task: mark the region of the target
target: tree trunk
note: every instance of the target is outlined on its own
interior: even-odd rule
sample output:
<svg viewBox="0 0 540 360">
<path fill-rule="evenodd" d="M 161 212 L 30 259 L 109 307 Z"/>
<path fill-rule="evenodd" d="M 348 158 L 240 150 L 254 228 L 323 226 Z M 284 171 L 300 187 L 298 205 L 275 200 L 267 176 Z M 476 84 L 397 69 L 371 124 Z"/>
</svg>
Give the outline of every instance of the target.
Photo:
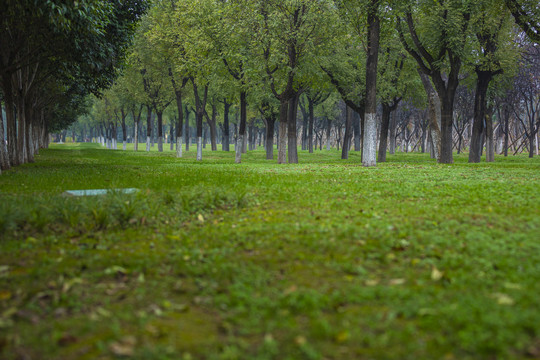
<svg viewBox="0 0 540 360">
<path fill-rule="evenodd" d="M 533 124 L 531 124 L 531 128 L 529 138 L 529 158 L 533 158 L 534 157 L 535 149 L 535 142 L 536 134 L 533 130 Z"/>
<path fill-rule="evenodd" d="M 287 121 L 288 123 L 288 159 L 289 163 L 298 163 L 297 140 L 297 110 L 299 98 L 300 93 L 296 93 L 294 97 L 289 100 L 288 117 Z"/>
<path fill-rule="evenodd" d="M 151 106 L 147 105 L 147 136 L 146 147 L 146 151 L 149 152 L 151 147 L 152 125 L 152 110 Z"/>
<path fill-rule="evenodd" d="M 27 162 L 26 145 L 25 146 L 26 135 L 26 119 L 25 112 L 26 106 L 24 97 L 20 94 L 17 98 L 17 158 L 18 156 L 17 163 L 19 164 L 23 164 Z"/>
<path fill-rule="evenodd" d="M 355 112 L 351 115 L 353 116 L 352 121 L 354 133 L 354 151 L 356 152 L 361 151 L 361 135 L 360 122 L 360 118 L 359 114 Z"/>
<path fill-rule="evenodd" d="M 378 15 L 378 0 L 371 0 L 369 5 L 367 19 L 368 17 L 368 46 L 366 68 L 366 93 L 365 114 L 363 136 L 362 164 L 367 167 L 376 165 L 376 143 L 377 137 L 376 98 L 377 75 L 378 55 L 380 31 L 380 23 Z"/>
<path fill-rule="evenodd" d="M 289 102 L 286 100 L 281 100 L 280 103 L 279 133 L 278 160 L 278 164 L 283 164 L 287 162 L 287 122 Z"/>
<path fill-rule="evenodd" d="M 8 149 L 4 140 L 5 136 L 4 135 L 4 118 L 2 113 L 2 109 L 1 102 L 0 103 L 0 175 L 2 170 L 6 170 L 10 168 L 9 157 Z"/>
<path fill-rule="evenodd" d="M 491 107 L 486 109 L 485 120 L 486 118 L 486 162 L 494 162 L 495 149 L 494 145 L 494 141 L 493 116 L 493 108 Z"/>
<path fill-rule="evenodd" d="M 123 139 L 123 148 L 124 152 L 126 150 L 127 142 L 127 129 L 125 120 L 127 115 L 124 111 L 123 107 L 121 110 L 121 123 L 122 129 L 123 135 L 122 133 Z"/>
<path fill-rule="evenodd" d="M 418 72 L 428 97 L 428 112 L 429 116 L 428 125 L 430 133 L 431 143 L 431 157 L 440 160 L 441 138 L 440 123 L 441 125 L 441 103 L 438 95 L 431 83 L 428 76 L 419 70 Z"/>
<path fill-rule="evenodd" d="M 231 104 L 227 102 L 226 98 L 224 101 L 224 115 L 223 130 L 222 147 L 222 151 L 230 151 L 230 133 L 229 116 L 229 112 Z"/>
<path fill-rule="evenodd" d="M 379 149 L 378 158 L 378 162 L 386 162 L 386 155 L 388 139 L 388 133 L 390 120 L 390 116 L 391 112 L 390 109 L 390 105 L 386 103 L 382 103 L 382 119 L 380 133 Z"/>
<path fill-rule="evenodd" d="M 247 152 L 247 146 L 248 140 L 247 125 L 246 128 L 246 132 L 243 137 L 243 140 L 241 150 L 242 154 L 248 153 Z"/>
<path fill-rule="evenodd" d="M 440 163 L 449 164 L 453 163 L 453 136 L 453 101 L 445 97 L 441 102 L 441 146 Z"/>
<path fill-rule="evenodd" d="M 157 118 L 157 134 L 158 140 L 157 138 L 158 148 L 158 152 L 163 152 L 163 110 L 156 110 Z"/>
<path fill-rule="evenodd" d="M 477 163 L 481 161 L 482 145 L 481 137 L 486 125 L 487 92 L 492 75 L 490 71 L 477 71 L 477 76 L 474 111 L 474 117 L 469 149 L 469 163 Z"/>
<path fill-rule="evenodd" d="M 348 159 L 349 152 L 350 146 L 350 140 L 352 137 L 352 112 L 349 106 L 345 105 L 345 131 L 343 143 L 341 159 Z"/>
<path fill-rule="evenodd" d="M 395 155 L 396 147 L 396 133 L 397 127 L 396 116 L 397 116 L 395 111 L 390 117 L 390 125 L 389 129 L 390 131 L 390 139 L 389 152 L 391 155 Z"/>
<path fill-rule="evenodd" d="M 244 145 L 246 132 L 247 112 L 247 95 L 245 91 L 241 91 L 240 96 L 240 122 L 239 126 L 237 142 L 235 146 L 235 163 L 241 163 L 241 155 L 243 151 L 243 147 Z"/>
<path fill-rule="evenodd" d="M 2 89 L 2 92 L 5 105 L 6 118 L 7 152 L 9 159 L 10 165 L 14 166 L 18 165 L 17 148 L 16 146 L 17 142 L 17 136 L 16 123 L 14 103 L 13 94 L 11 83 L 11 75 L 4 73 L 2 77 L 2 82 L 4 85 Z"/>
<path fill-rule="evenodd" d="M 189 117 L 189 111 L 187 105 L 186 105 L 184 109 L 185 109 L 185 150 L 188 151 L 189 151 L 190 136 Z"/>
<path fill-rule="evenodd" d="M 169 123 L 169 138 L 170 150 L 173 151 L 174 151 L 174 146 L 176 142 L 175 139 L 175 119 Z"/>
<path fill-rule="evenodd" d="M 181 159 L 182 155 L 182 142 L 183 130 L 184 114 L 182 100 L 181 92 L 179 91 L 175 94 L 177 106 L 178 116 L 175 127 L 176 145 L 176 157 Z"/>
<path fill-rule="evenodd" d="M 266 159 L 269 160 L 273 160 L 273 141 L 275 129 L 275 119 L 274 115 L 272 115 L 267 118 L 266 119 L 266 139 L 265 143 L 266 153 Z"/>
<path fill-rule="evenodd" d="M 304 108 L 302 106 L 302 130 L 301 145 L 301 149 L 304 150 L 308 150 L 308 134 L 309 120 L 309 116 L 308 114 L 304 112 Z"/>
<path fill-rule="evenodd" d="M 134 123 L 134 151 L 138 151 L 138 139 L 139 135 L 138 133 L 139 123 L 140 122 L 136 121 Z"/>
<path fill-rule="evenodd" d="M 216 116 L 217 118 L 217 112 L 216 105 L 212 103 L 212 114 L 211 118 L 207 118 L 207 122 L 209 126 L 210 130 L 211 150 L 213 151 L 217 151 L 217 121 Z"/>
<path fill-rule="evenodd" d="M 330 150 L 331 148 L 330 140 L 331 132 L 331 122 L 330 118 L 327 118 L 327 124 L 326 131 L 327 139 L 326 146 L 326 150 Z M 321 140 L 322 142 L 322 139 Z"/>
<path fill-rule="evenodd" d="M 308 109 L 309 113 L 308 128 L 308 147 L 309 153 L 313 153 L 314 149 L 313 143 L 314 121 L 314 105 L 313 101 L 308 98 Z"/>
<path fill-rule="evenodd" d="M 197 148 L 197 155 L 196 159 L 199 161 L 203 160 L 202 159 L 202 145 L 203 119 L 203 109 L 197 109 L 196 114 L 196 126 Z"/>
</svg>

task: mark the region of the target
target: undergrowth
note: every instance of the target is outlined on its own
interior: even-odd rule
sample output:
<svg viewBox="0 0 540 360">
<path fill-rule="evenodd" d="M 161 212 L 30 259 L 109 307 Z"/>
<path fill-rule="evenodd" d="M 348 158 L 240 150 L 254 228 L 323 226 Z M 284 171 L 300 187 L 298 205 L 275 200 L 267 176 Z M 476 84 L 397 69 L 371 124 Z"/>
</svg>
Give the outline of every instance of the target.
<svg viewBox="0 0 540 360">
<path fill-rule="evenodd" d="M 65 233 L 82 233 L 94 231 L 115 230 L 141 227 L 139 226 L 155 227 L 159 224 L 184 221 L 195 214 L 203 215 L 218 209 L 229 209 L 240 208 L 246 205 L 248 201 L 246 194 L 234 193 L 220 188 L 202 189 L 194 188 L 182 192 L 168 191 L 161 193 L 149 191 L 141 191 L 136 194 L 124 194 L 113 190 L 105 195 L 77 197 L 66 195 L 56 196 L 2 195 L 0 205 L 0 231 L 3 239 L 52 234 L 61 235 Z"/>
</svg>

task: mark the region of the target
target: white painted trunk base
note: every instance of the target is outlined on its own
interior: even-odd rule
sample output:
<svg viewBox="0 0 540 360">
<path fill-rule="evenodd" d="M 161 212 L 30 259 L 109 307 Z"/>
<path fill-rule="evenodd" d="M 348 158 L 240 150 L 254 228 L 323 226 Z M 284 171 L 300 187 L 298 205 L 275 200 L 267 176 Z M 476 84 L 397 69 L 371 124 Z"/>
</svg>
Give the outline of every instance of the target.
<svg viewBox="0 0 540 360">
<path fill-rule="evenodd" d="M 158 139 L 158 152 L 163 152 L 163 137 L 159 136 Z"/>
<path fill-rule="evenodd" d="M 148 152 L 150 151 L 151 143 L 151 137 L 148 136 L 147 138 L 146 145 L 146 151 Z"/>
<path fill-rule="evenodd" d="M 242 153 L 247 153 L 247 141 L 248 137 L 245 134 L 241 137 L 243 138 L 242 145 Z"/>
<path fill-rule="evenodd" d="M 198 137 L 197 140 L 197 161 L 201 161 L 202 159 L 202 137 Z"/>
<path fill-rule="evenodd" d="M 280 121 L 279 132 L 279 139 L 278 160 L 278 164 L 287 163 L 287 144 L 288 140 L 287 133 L 288 129 L 287 127 L 287 123 L 281 123 Z"/>
<path fill-rule="evenodd" d="M 440 132 L 434 129 L 433 128 L 430 132 L 431 134 L 432 144 L 432 150 L 434 153 L 435 159 L 440 159 L 440 149 L 441 143 Z"/>
<path fill-rule="evenodd" d="M 363 156 L 362 164 L 367 167 L 376 166 L 376 154 L 377 134 L 377 130 L 376 113 L 365 113 L 365 130 L 363 140 L 363 149 L 362 158 Z"/>
<path fill-rule="evenodd" d="M 127 146 L 127 142 L 125 141 L 123 141 L 123 150 L 125 151 Z"/>
<path fill-rule="evenodd" d="M 176 146 L 176 156 L 177 158 L 181 158 L 182 156 L 182 137 L 177 137 Z"/>
<path fill-rule="evenodd" d="M 241 163 L 242 149 L 244 142 L 243 136 L 241 135 L 239 135 L 237 141 L 237 142 L 235 145 L 235 163 Z"/>
</svg>

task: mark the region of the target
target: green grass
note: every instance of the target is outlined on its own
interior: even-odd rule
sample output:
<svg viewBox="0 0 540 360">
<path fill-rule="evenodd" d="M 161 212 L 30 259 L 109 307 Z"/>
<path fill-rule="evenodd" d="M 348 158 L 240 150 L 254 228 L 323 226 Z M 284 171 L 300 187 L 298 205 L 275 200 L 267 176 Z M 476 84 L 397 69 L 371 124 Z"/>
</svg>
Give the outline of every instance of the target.
<svg viewBox="0 0 540 360">
<path fill-rule="evenodd" d="M 362 168 L 357 152 L 344 162 L 337 151 L 299 152 L 299 165 L 278 165 L 259 150 L 243 155 L 243 164 L 234 164 L 234 153 L 204 151 L 202 162 L 196 162 L 194 149 L 178 160 L 173 153 L 108 151 L 92 144 L 55 145 L 39 154 L 34 162 L 0 174 L 0 358 L 73 359 L 298 359 L 527 359 L 540 357 L 540 158 L 497 157 L 495 163 L 468 164 L 465 155 L 456 156 L 454 165 L 439 165 L 424 154 L 397 154 L 375 168 Z M 66 190 L 129 187 L 141 189 L 136 195 L 112 194 L 94 198 L 69 198 L 61 195 Z"/>
</svg>

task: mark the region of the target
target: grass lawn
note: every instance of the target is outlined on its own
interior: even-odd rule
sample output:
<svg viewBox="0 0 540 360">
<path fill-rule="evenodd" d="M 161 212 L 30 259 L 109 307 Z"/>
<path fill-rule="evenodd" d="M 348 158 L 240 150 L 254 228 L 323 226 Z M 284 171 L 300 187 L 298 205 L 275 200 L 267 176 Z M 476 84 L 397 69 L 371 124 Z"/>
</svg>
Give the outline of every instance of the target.
<svg viewBox="0 0 540 360">
<path fill-rule="evenodd" d="M 337 151 L 299 152 L 299 165 L 280 165 L 266 159 L 263 149 L 243 155 L 243 164 L 234 164 L 234 153 L 203 151 L 203 162 L 195 162 L 195 148 L 177 160 L 172 152 L 110 151 L 93 144 L 54 145 L 36 157 L 36 162 L 0 174 L 0 358 L 11 359 L 457 359 L 540 359 L 540 158 L 497 157 L 495 163 L 468 164 L 466 155 L 456 155 L 454 165 L 439 165 L 424 154 L 398 154 L 374 168 L 362 168 L 359 155 L 353 152 L 345 162 Z M 62 197 L 66 189 L 139 188 L 135 195 L 115 193 L 98 197 Z"/>
</svg>

